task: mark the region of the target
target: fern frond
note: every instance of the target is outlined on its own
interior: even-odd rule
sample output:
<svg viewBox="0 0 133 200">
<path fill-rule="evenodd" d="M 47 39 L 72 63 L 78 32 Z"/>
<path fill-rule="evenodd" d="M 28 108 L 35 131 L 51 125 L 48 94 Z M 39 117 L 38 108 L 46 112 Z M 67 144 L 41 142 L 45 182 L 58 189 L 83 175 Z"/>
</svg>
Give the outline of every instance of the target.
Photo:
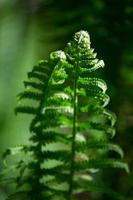
<svg viewBox="0 0 133 200">
<path fill-rule="evenodd" d="M 110 99 L 106 93 L 107 85 L 102 79 L 94 77 L 94 73 L 97 69 L 105 67 L 103 60 L 99 60 L 90 45 L 90 35 L 85 31 L 81 31 L 76 33 L 71 41 L 69 42 L 64 50 L 52 52 L 47 60 L 43 60 L 33 67 L 32 71 L 28 73 L 28 80 L 24 82 L 25 90 L 18 95 L 19 103 L 15 110 L 15 113 L 22 113 L 33 114 L 34 118 L 32 120 L 29 128 L 31 135 L 29 139 L 30 143 L 23 148 L 13 149 L 9 149 L 5 152 L 4 157 L 10 154 L 18 153 L 20 151 L 24 150 L 28 158 L 26 163 L 20 161 L 17 166 L 19 174 L 16 180 L 18 191 L 9 197 L 9 199 L 40 200 L 46 199 L 49 200 L 77 200 L 80 192 L 99 192 L 114 196 L 117 199 L 122 198 L 104 185 L 98 183 L 96 177 L 99 170 L 112 167 L 114 168 L 123 169 L 128 173 L 129 172 L 128 165 L 120 159 L 108 159 L 108 152 L 112 151 L 123 157 L 123 150 L 116 144 L 109 141 L 115 134 L 115 130 L 114 126 L 116 121 L 116 115 L 105 108 L 108 104 Z M 36 100 L 36 107 L 22 104 L 24 99 Z M 28 190 L 24 191 L 27 185 Z M 95 170 L 95 176 L 92 175 Z"/>
<path fill-rule="evenodd" d="M 84 66 L 86 66 L 85 63 L 83 63 L 82 66 L 80 69 L 80 74 L 82 75 L 93 72 L 98 69 L 102 67 L 103 68 L 104 67 L 104 63 L 103 60 L 98 61 L 94 66 L 93 66 L 89 68 L 85 67 L 84 68 L 83 65 L 84 64 Z M 92 65 L 88 64 L 87 67 L 88 65 L 88 67 Z"/>
<path fill-rule="evenodd" d="M 123 157 L 123 151 L 120 146 L 117 145 L 112 143 L 108 143 L 107 141 L 101 140 L 97 141 L 99 140 L 91 140 L 93 141 L 89 140 L 91 141 L 82 142 L 78 142 L 76 145 L 77 149 L 76 147 L 77 151 L 82 151 L 84 152 L 89 149 L 95 149 L 93 150 L 99 149 L 103 149 L 107 151 L 113 151 L 117 153 L 121 156 L 122 159 Z"/>
<path fill-rule="evenodd" d="M 32 72 L 37 72 L 43 74 L 44 72 L 44 75 L 47 71 L 49 73 L 51 69 L 50 68 L 48 65 L 48 61 L 40 61 L 37 66 L 34 66 Z"/>
<path fill-rule="evenodd" d="M 44 82 L 44 78 L 45 79 L 49 77 L 48 74 L 44 73 L 46 74 L 40 74 L 36 72 L 28 72 L 28 78 L 33 78 L 38 80 L 42 82 Z"/>
<path fill-rule="evenodd" d="M 92 168 L 97 169 L 101 169 L 110 167 L 123 169 L 128 173 L 129 173 L 129 169 L 127 164 L 126 163 L 119 160 L 110 159 L 92 160 L 94 159 L 88 161 L 84 162 L 79 163 L 81 162 L 76 163 L 76 165 L 75 166 L 77 170 L 81 170 L 94 169 Z"/>
<path fill-rule="evenodd" d="M 44 87 L 44 84 L 34 82 L 28 81 L 24 81 L 24 85 L 27 89 L 28 87 L 32 88 L 42 91 L 43 91 Z"/>
<path fill-rule="evenodd" d="M 89 87 L 87 86 L 91 87 L 95 87 L 93 88 L 98 87 L 104 92 L 107 90 L 107 86 L 105 82 L 101 79 L 95 78 L 81 78 L 81 76 L 78 80 L 79 86 L 84 87 Z"/>
<path fill-rule="evenodd" d="M 26 106 L 19 106 L 15 108 L 15 114 L 20 113 L 34 114 L 37 114 L 38 109 L 34 107 Z"/>
<path fill-rule="evenodd" d="M 89 181 L 89 180 L 83 182 L 82 180 L 78 180 L 76 183 L 78 184 L 78 188 L 82 188 L 78 190 L 75 189 L 74 194 L 75 195 L 77 195 L 84 191 L 88 191 L 92 192 L 90 191 L 97 193 L 105 194 L 112 198 L 116 199 L 117 200 L 124 200 L 121 194 L 118 193 L 113 191 L 113 190 L 103 183 L 104 182 L 99 181 L 101 182 L 97 181 L 97 182 L 93 180 Z"/>
<path fill-rule="evenodd" d="M 113 127 L 115 125 L 116 121 L 116 117 L 115 113 L 112 112 L 107 109 L 104 109 L 103 112 L 104 115 L 108 117 L 107 118 L 111 121 L 111 126 Z"/>
<path fill-rule="evenodd" d="M 27 99 L 40 100 L 42 96 L 42 94 L 40 93 L 38 93 L 30 91 L 26 91 L 24 92 L 19 94 L 18 97 L 19 100 L 23 99 Z"/>
</svg>

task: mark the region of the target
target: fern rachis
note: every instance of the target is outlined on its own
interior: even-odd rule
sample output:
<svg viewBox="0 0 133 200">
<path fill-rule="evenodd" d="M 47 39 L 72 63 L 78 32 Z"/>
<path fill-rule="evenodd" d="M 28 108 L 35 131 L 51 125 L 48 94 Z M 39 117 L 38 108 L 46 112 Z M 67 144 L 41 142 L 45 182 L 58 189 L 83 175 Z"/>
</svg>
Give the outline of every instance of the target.
<svg viewBox="0 0 133 200">
<path fill-rule="evenodd" d="M 20 101 L 27 99 L 31 99 L 38 102 L 37 107 L 19 105 L 15 110 L 16 113 L 20 112 L 24 113 L 33 114 L 34 117 L 30 125 L 31 138 L 30 138 L 31 144 L 17 150 L 24 151 L 29 156 L 29 160 L 22 160 L 17 164 L 17 168 L 21 171 L 16 180 L 18 186 L 18 191 L 9 197 L 9 199 L 41 200 L 45 199 L 50 200 L 71 200 L 78 199 L 78 195 L 83 192 L 90 191 L 97 191 L 113 195 L 116 199 L 120 199 L 119 195 L 114 193 L 104 185 L 98 185 L 93 176 L 94 173 L 106 167 L 123 168 L 128 172 L 128 166 L 123 161 L 107 157 L 107 151 L 114 151 L 123 158 L 123 150 L 117 145 L 109 142 L 114 135 L 115 115 L 104 107 L 109 103 L 109 98 L 106 92 L 107 86 L 103 80 L 94 77 L 95 70 L 104 66 L 104 62 L 97 59 L 93 49 L 90 46 L 90 41 L 89 34 L 85 31 L 81 31 L 76 33 L 72 41 L 68 44 L 64 51 L 58 51 L 51 53 L 48 61 L 41 61 L 28 75 L 29 80 L 24 82 L 26 89 L 18 97 Z M 11 148 L 5 155 L 12 153 Z"/>
</svg>

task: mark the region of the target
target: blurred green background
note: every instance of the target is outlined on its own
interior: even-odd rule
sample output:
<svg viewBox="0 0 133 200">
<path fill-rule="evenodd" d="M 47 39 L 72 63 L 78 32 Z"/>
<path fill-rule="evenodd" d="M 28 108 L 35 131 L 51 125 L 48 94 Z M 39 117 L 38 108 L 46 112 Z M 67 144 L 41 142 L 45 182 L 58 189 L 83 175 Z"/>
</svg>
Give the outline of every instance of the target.
<svg viewBox="0 0 133 200">
<path fill-rule="evenodd" d="M 0 0 L 0 155 L 8 147 L 20 144 L 27 143 L 29 135 L 28 126 L 30 118 L 25 115 L 15 117 L 13 111 L 16 104 L 16 94 L 23 90 L 23 86 L 22 82 L 26 79 L 26 73 L 31 70 L 33 65 L 39 60 L 47 58 L 49 53 L 55 50 L 65 48 L 66 42 L 71 39 L 73 34 L 81 29 L 86 30 L 90 33 L 92 45 L 98 53 L 98 57 L 104 60 L 106 65 L 102 72 L 102 76 L 106 81 L 108 85 L 108 93 L 112 99 L 108 107 L 116 113 L 118 118 L 116 127 L 118 132 L 114 140 L 121 145 L 125 153 L 125 160 L 129 163 L 130 169 L 130 176 L 121 171 L 108 170 L 103 173 L 103 178 L 107 184 L 112 186 L 112 188 L 124 195 L 126 200 L 133 200 L 133 112 L 133 24 L 133 11 L 132 0 L 46 0 Z M 8 189 L 0 186 L 0 200 L 4 200 Z M 107 200 L 107 196 L 101 196 L 102 200 Z M 2 160 L 0 160 L 0 171 L 2 168 Z"/>
</svg>

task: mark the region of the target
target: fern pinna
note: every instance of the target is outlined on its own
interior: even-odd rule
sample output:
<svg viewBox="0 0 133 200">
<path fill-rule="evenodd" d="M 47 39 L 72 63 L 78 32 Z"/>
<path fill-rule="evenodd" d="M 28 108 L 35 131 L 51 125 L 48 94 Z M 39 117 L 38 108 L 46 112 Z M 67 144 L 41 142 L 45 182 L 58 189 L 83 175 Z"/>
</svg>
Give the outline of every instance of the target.
<svg viewBox="0 0 133 200">
<path fill-rule="evenodd" d="M 30 125 L 30 144 L 21 148 L 28 156 L 27 160 L 22 160 L 16 165 L 20 172 L 16 180 L 17 186 L 17 192 L 9 196 L 9 199 L 40 200 L 72 200 L 79 199 L 79 195 L 85 192 L 102 192 L 113 196 L 117 199 L 122 198 L 110 190 L 104 184 L 97 182 L 96 175 L 102 169 L 107 167 L 122 168 L 128 171 L 127 165 L 119 159 L 113 159 L 107 156 L 109 151 L 113 151 L 123 158 L 123 152 L 119 146 L 108 141 L 115 135 L 114 126 L 116 119 L 114 114 L 105 108 L 109 101 L 109 96 L 105 93 L 107 88 L 106 84 L 103 80 L 94 77 L 95 71 L 99 68 L 104 67 L 104 61 L 96 59 L 96 54 L 90 46 L 90 39 L 89 34 L 85 31 L 80 31 L 75 34 L 73 40 L 68 43 L 64 51 L 60 51 L 52 52 L 48 60 L 39 62 L 37 66 L 34 66 L 32 71 L 28 73 L 28 81 L 24 81 L 25 91 L 19 94 L 19 98 L 20 104 L 16 107 L 15 112 L 32 114 L 34 117 Z M 34 107 L 35 102 L 30 105 L 21 105 L 21 100 L 29 99 L 37 101 L 36 107 Z"/>
</svg>

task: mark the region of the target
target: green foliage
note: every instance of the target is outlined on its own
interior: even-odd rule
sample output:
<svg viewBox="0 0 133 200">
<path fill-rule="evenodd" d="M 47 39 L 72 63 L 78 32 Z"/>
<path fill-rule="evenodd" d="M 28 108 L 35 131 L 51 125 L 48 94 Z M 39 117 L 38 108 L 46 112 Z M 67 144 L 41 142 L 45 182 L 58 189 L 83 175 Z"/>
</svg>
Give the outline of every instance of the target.
<svg viewBox="0 0 133 200">
<path fill-rule="evenodd" d="M 19 103 L 15 110 L 15 113 L 26 113 L 34 116 L 30 126 L 31 137 L 29 145 L 21 146 L 14 149 L 8 149 L 5 153 L 4 157 L 10 154 L 14 154 L 20 151 L 25 152 L 28 158 L 17 163 L 16 168 L 20 172 L 15 180 L 17 187 L 17 192 L 9 196 L 8 199 L 47 200 L 70 200 L 79 199 L 79 195 L 84 192 L 98 192 L 105 193 L 117 199 L 121 199 L 121 196 L 117 194 L 107 187 L 102 183 L 97 182 L 96 177 L 100 170 L 110 167 L 117 168 L 121 168 L 129 172 L 127 164 L 122 161 L 123 153 L 122 149 L 116 144 L 111 143 L 110 140 L 115 134 L 114 126 L 116 119 L 115 115 L 104 107 L 109 103 L 109 98 L 106 92 L 107 87 L 105 82 L 98 78 L 94 78 L 95 72 L 98 68 L 104 67 L 104 61 L 96 59 L 96 54 L 90 46 L 90 39 L 89 34 L 85 31 L 80 31 L 75 34 L 73 40 L 68 43 L 64 51 L 60 51 L 52 52 L 48 60 L 39 62 L 37 66 L 34 66 L 32 71 L 28 73 L 28 81 L 24 81 L 25 91 L 18 95 Z M 107 154 L 111 151 L 116 152 L 121 159 L 114 159 Z M 27 100 L 34 100 L 29 104 L 27 106 Z"/>
</svg>

